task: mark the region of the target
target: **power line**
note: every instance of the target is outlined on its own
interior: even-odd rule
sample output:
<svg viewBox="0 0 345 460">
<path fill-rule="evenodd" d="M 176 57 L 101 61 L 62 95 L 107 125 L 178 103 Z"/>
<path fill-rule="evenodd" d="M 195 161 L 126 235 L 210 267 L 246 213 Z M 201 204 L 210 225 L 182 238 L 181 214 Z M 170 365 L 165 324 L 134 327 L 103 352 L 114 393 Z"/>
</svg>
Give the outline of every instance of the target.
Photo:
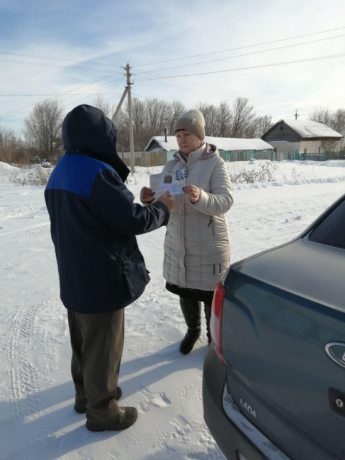
<svg viewBox="0 0 345 460">
<path fill-rule="evenodd" d="M 134 66 L 132 67 L 140 67 L 150 65 L 152 65 L 180 60 L 187 59 L 204 56 L 233 51 L 239 50 L 247 48 L 259 46 L 286 41 L 294 39 L 307 37 L 320 34 L 341 30 L 345 29 L 345 27 L 339 27 L 341 28 L 331 29 L 327 30 L 313 33 L 276 40 L 254 44 L 233 48 L 217 51 L 212 52 L 186 56 L 185 57 L 177 58 L 166 60 L 142 64 Z"/>
<path fill-rule="evenodd" d="M 159 69 L 151 71 L 146 71 L 136 74 L 136 76 L 149 73 L 175 69 L 180 68 L 200 65 L 215 62 L 237 58 L 242 57 L 259 54 L 267 52 L 279 50 L 294 47 L 301 46 L 309 44 L 328 40 L 336 38 L 344 37 L 345 34 L 334 36 L 307 42 L 303 42 L 295 44 L 288 45 L 281 47 L 274 48 L 263 50 L 232 56 L 205 61 L 194 63 L 187 64 L 166 68 Z"/>
<path fill-rule="evenodd" d="M 70 70 L 80 69 L 82 70 L 89 69 L 94 71 L 96 70 L 97 72 L 97 69 L 90 67 L 89 68 L 86 64 L 84 67 L 72 66 L 74 67 L 68 66 L 51 64 L 45 63 L 41 63 L 25 61 L 6 59 L 0 59 L 0 62 L 8 62 L 16 64 L 28 65 L 45 67 L 69 69 Z M 114 74 L 119 74 L 123 75 L 123 73 L 119 72 L 114 72 Z"/>
<path fill-rule="evenodd" d="M 215 88 L 208 85 L 204 85 L 193 82 L 180 82 L 176 83 L 159 81 L 158 83 L 191 92 L 208 96 L 209 95 L 220 99 L 225 100 L 224 95 L 228 97 L 227 92 L 222 92 L 218 90 L 211 92 L 210 91 L 206 92 L 203 90 L 197 90 L 198 86 L 203 86 L 209 88 Z M 265 109 L 270 111 L 283 110 L 287 109 L 290 107 L 295 107 L 296 104 L 300 105 L 301 103 L 306 102 L 300 100 L 288 102 L 280 101 L 276 101 L 271 99 L 263 98 L 259 99 L 266 99 L 270 101 L 277 102 L 281 102 L 281 105 L 274 105 L 270 104 L 264 105 L 255 105 L 255 109 Z M 318 106 L 301 106 L 302 111 L 317 107 Z M 338 107 L 342 104 L 334 104 L 333 107 L 338 106 Z M 230 98 L 229 102 L 233 102 L 235 100 Z M 251 96 L 254 98 L 259 98 L 255 96 Z M 256 104 L 258 103 L 255 101 L 253 102 Z M 240 92 L 236 94 L 241 94 Z"/>
<path fill-rule="evenodd" d="M 196 91 L 202 94 L 206 94 L 205 91 L 209 94 L 217 94 L 223 96 L 229 96 L 229 93 L 242 96 L 249 97 L 252 99 L 265 100 L 275 102 L 279 102 L 283 103 L 286 101 L 282 101 L 254 95 L 236 91 L 222 90 L 221 88 L 190 81 L 191 80 L 174 82 L 174 86 L 178 88 L 186 89 L 190 89 L 195 91 L 199 86 L 201 91 Z M 156 82 L 163 84 L 173 86 L 173 83 L 163 82 Z M 143 81 L 144 82 L 148 80 L 140 79 L 139 77 L 139 81 Z M 163 76 L 155 72 L 155 75 Z M 209 88 L 214 91 L 209 91 L 208 88 Z M 202 88 L 207 88 L 205 89 Z"/>
<path fill-rule="evenodd" d="M 36 103 L 34 103 L 19 109 L 9 112 L 2 114 L 0 114 L 0 119 L 6 117 L 11 114 L 20 112 L 36 105 Z M 73 91 L 74 90 L 71 90 L 56 96 L 49 98 L 48 98 L 41 102 L 48 101 L 55 98 L 53 97 L 59 97 L 67 95 Z M 108 78 L 113 75 L 108 75 L 105 77 L 100 78 L 96 80 L 95 80 L 93 84 L 105 78 Z M 95 87 L 101 87 L 105 85 L 109 84 L 108 80 L 107 82 L 97 86 Z M 76 88 L 79 89 L 85 87 L 85 86 L 89 86 L 89 84 L 87 85 L 82 85 Z M 117 79 L 113 82 L 110 83 L 115 83 L 121 80 L 123 78 L 122 77 L 118 79 Z M 62 99 L 62 101 L 64 100 L 66 99 Z"/>
<path fill-rule="evenodd" d="M 60 58 L 48 56 L 34 55 L 30 54 L 18 53 L 4 51 L 0 51 L 0 54 L 13 55 L 17 56 L 30 57 L 42 59 L 54 60 L 59 61 L 72 62 L 79 63 L 84 65 L 85 61 L 70 59 L 64 58 Z M 115 67 L 119 68 L 120 66 L 113 64 L 107 64 L 96 61 L 96 62 L 86 65 L 93 65 L 111 67 Z"/>
<path fill-rule="evenodd" d="M 209 91 L 208 89 L 206 93 L 205 90 L 201 90 L 197 88 L 197 84 L 190 85 L 188 86 L 184 85 L 184 82 L 177 82 L 179 83 L 171 82 L 162 82 L 160 81 L 156 83 L 158 83 L 176 88 L 184 90 L 190 92 L 192 92 L 206 96 L 210 96 L 215 97 L 224 101 L 225 100 L 230 102 L 234 102 L 235 99 L 226 99 L 229 97 L 226 93 L 217 91 Z M 268 105 L 267 107 L 271 109 L 271 108 L 276 107 L 282 107 L 286 108 L 286 106 Z M 284 102 L 282 101 L 276 101 L 279 102 Z"/>
<path fill-rule="evenodd" d="M 156 83 L 167 85 L 173 87 L 180 88 L 189 91 L 193 91 L 199 94 L 208 95 L 223 95 L 228 97 L 229 93 L 247 97 L 252 100 L 254 99 L 254 103 L 258 103 L 255 100 L 256 99 L 260 102 L 260 100 L 282 103 L 282 105 L 268 105 L 267 107 L 286 107 L 289 105 L 295 106 L 297 104 L 301 104 L 301 102 L 306 102 L 309 100 L 294 100 L 288 103 L 289 102 L 269 98 L 250 94 L 241 92 L 228 90 L 200 83 L 201 82 L 193 82 L 189 80 L 185 80 L 183 81 L 177 81 L 173 83 L 169 82 L 162 82 L 160 81 Z M 148 81 L 142 79 L 141 80 L 139 76 L 138 81 Z M 155 71 L 155 75 L 162 76 L 156 72 Z M 206 87 L 207 93 L 202 89 Z M 198 87 L 200 87 L 200 91 L 197 91 Z M 209 91 L 208 88 L 209 88 L 214 91 Z M 336 106 L 340 104 L 335 104 L 332 106 Z M 266 106 L 256 106 L 259 107 L 264 107 Z"/>
<path fill-rule="evenodd" d="M 309 62 L 313 61 L 322 60 L 345 56 L 345 53 L 341 53 L 339 54 L 331 55 L 318 57 L 314 58 L 310 58 L 299 60 L 282 62 L 278 63 L 266 64 L 255 66 L 246 67 L 229 69 L 223 70 L 203 72 L 199 73 L 189 74 L 180 75 L 166 76 L 151 78 L 146 79 L 141 81 L 157 80 L 158 79 L 169 79 L 186 77 L 193 76 L 206 75 L 210 74 L 221 73 L 237 71 L 246 70 L 269 67 L 286 65 L 305 62 Z"/>
<path fill-rule="evenodd" d="M 60 94 L 12 94 L 8 95 L 4 94 L 0 94 L 0 97 L 58 97 L 62 95 Z M 123 94 L 121 93 L 89 93 L 91 94 L 86 93 L 85 94 L 92 96 L 93 95 L 114 95 Z M 69 94 L 69 96 L 76 96 L 84 94 L 84 93 L 77 93 L 73 94 Z"/>
<path fill-rule="evenodd" d="M 74 106 L 79 103 L 79 102 L 84 101 L 90 97 L 90 94 L 87 93 L 86 92 L 84 97 L 77 100 L 78 101 L 73 101 L 73 107 Z M 109 83 L 110 84 L 106 84 L 106 88 L 110 86 L 120 80 L 117 80 L 117 81 Z M 72 103 L 68 104 L 67 103 L 67 107 L 71 106 L 72 104 Z M 116 94 L 120 94 L 122 93 L 118 93 Z M 70 97 L 66 98 L 66 99 L 70 99 L 68 98 Z"/>
</svg>

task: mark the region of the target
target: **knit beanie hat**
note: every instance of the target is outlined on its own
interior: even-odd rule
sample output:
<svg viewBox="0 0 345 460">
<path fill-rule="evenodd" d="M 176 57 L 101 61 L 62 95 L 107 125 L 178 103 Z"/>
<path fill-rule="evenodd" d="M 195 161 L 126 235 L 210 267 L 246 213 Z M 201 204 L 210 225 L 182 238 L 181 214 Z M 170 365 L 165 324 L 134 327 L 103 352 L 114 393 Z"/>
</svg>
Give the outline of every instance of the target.
<svg viewBox="0 0 345 460">
<path fill-rule="evenodd" d="M 205 121 L 204 117 L 200 111 L 196 109 L 193 109 L 183 114 L 179 117 L 175 123 L 175 132 L 182 130 L 186 130 L 196 135 L 200 140 L 204 140 L 205 136 Z"/>
</svg>

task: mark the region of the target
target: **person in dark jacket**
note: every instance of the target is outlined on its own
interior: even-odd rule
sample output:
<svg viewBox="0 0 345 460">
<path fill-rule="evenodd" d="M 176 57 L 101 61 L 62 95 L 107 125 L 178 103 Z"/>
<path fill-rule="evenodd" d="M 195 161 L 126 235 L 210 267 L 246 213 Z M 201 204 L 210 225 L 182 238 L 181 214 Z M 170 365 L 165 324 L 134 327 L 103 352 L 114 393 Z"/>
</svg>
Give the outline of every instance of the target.
<svg viewBox="0 0 345 460">
<path fill-rule="evenodd" d="M 116 153 L 116 128 L 102 111 L 88 105 L 80 105 L 67 114 L 63 124 L 62 137 L 65 153 L 51 175 L 45 191 L 45 198 L 51 222 L 51 235 L 55 247 L 60 283 L 60 297 L 67 310 L 72 349 L 71 371 L 75 387 L 75 411 L 87 414 L 86 427 L 92 431 L 117 430 L 128 428 L 136 421 L 138 414 L 135 408 L 118 406 L 117 402 L 123 391 L 117 386 L 124 339 L 124 308 L 141 296 L 149 280 L 143 257 L 138 247 L 136 236 L 159 228 L 167 224 L 174 201 L 173 197 L 165 195 L 152 205 L 144 207 L 134 203 L 134 197 L 124 184 L 130 171 Z"/>
</svg>

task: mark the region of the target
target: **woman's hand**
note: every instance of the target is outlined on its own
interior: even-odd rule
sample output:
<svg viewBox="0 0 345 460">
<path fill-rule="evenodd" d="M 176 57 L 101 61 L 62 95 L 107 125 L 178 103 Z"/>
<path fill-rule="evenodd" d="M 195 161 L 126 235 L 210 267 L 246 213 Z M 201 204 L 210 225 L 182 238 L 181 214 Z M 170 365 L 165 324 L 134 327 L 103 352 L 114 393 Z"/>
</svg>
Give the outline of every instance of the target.
<svg viewBox="0 0 345 460">
<path fill-rule="evenodd" d="M 191 203 L 195 203 L 199 200 L 200 196 L 200 191 L 199 187 L 192 185 L 188 185 L 184 187 L 183 188 L 184 193 L 189 195 L 190 197 L 190 201 Z"/>
<path fill-rule="evenodd" d="M 145 187 L 143 187 L 140 192 L 140 199 L 141 201 L 146 203 L 150 203 L 153 201 L 154 193 L 151 188 Z"/>
</svg>

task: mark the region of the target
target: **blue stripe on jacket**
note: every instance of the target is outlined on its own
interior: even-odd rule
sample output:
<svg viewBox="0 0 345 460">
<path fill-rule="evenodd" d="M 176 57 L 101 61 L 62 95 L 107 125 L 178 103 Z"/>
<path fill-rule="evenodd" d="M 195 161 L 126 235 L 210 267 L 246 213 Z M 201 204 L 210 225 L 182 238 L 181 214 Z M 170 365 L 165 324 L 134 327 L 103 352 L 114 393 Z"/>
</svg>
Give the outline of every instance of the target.
<svg viewBox="0 0 345 460">
<path fill-rule="evenodd" d="M 73 154 L 65 154 L 55 168 L 52 173 L 46 188 L 48 190 L 63 190 L 71 192 L 89 199 L 94 181 L 98 174 L 106 170 L 110 170 L 114 172 L 118 179 L 122 182 L 121 178 L 115 170 L 108 164 L 84 155 L 71 153 Z"/>
</svg>

